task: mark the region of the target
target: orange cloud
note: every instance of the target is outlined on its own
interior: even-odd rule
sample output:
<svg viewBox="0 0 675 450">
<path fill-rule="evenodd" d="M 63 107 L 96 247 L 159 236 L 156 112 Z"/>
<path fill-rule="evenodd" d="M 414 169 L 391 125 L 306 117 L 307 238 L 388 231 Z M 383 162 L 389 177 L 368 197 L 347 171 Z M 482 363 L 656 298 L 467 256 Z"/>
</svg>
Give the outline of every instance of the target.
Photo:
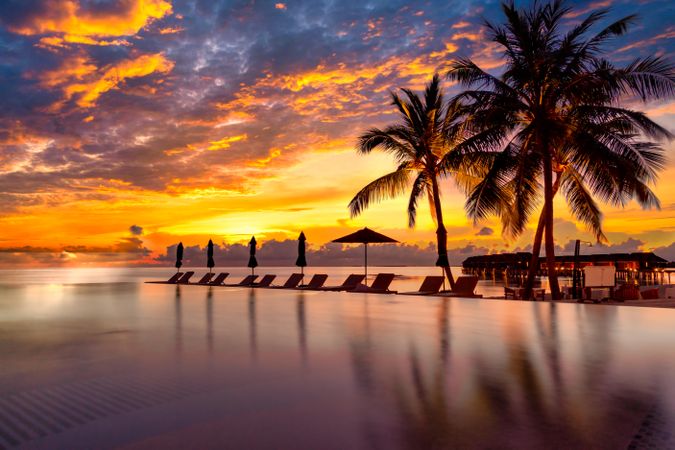
<svg viewBox="0 0 675 450">
<path fill-rule="evenodd" d="M 287 5 L 283 3 L 276 3 L 275 6 L 276 9 L 285 10 L 287 9 Z"/>
<path fill-rule="evenodd" d="M 65 60 L 63 64 L 56 69 L 42 72 L 38 77 L 42 86 L 49 88 L 55 87 L 66 83 L 73 80 L 82 80 L 86 77 L 96 72 L 97 68 L 86 56 L 76 56 L 75 57 Z"/>
<path fill-rule="evenodd" d="M 127 36 L 134 35 L 153 20 L 159 19 L 172 12 L 171 2 L 167 0 L 133 0 L 124 2 L 125 9 L 113 14 L 82 10 L 77 0 L 63 0 L 57 2 L 48 9 L 49 14 L 32 16 L 27 22 L 10 26 L 9 31 L 23 35 L 35 35 L 48 34 L 54 36 L 41 39 L 40 44 L 45 45 L 62 46 L 66 43 L 77 43 L 93 45 L 118 45 L 125 41 L 105 41 L 100 38 Z"/>
<path fill-rule="evenodd" d="M 589 4 L 584 8 L 576 9 L 566 14 L 565 18 L 571 19 L 576 18 L 583 15 L 591 12 L 597 9 L 609 7 L 612 3 L 612 0 L 599 0 Z"/>
<path fill-rule="evenodd" d="M 142 77 L 155 73 L 168 73 L 173 69 L 174 63 L 166 58 L 160 53 L 155 54 L 143 55 L 136 58 L 124 60 L 106 67 L 101 75 L 89 77 L 89 81 L 81 83 L 75 83 L 66 85 L 63 89 L 65 95 L 65 99 L 69 100 L 75 96 L 80 95 L 76 102 L 78 106 L 86 108 L 93 107 L 100 96 L 104 93 L 117 88 L 123 83 L 125 79 Z"/>
<path fill-rule="evenodd" d="M 47 137 L 39 135 L 28 129 L 27 130 L 21 122 L 17 121 L 0 127 L 0 150 L 10 146 L 20 147 L 23 151 L 18 153 L 0 151 L 0 171 L 8 173 L 30 169 L 36 171 L 40 169 L 32 166 L 32 156 L 43 151 L 55 141 Z"/>
<path fill-rule="evenodd" d="M 235 110 L 269 102 L 261 92 L 269 88 L 285 90 L 284 99 L 298 114 L 320 116 L 321 121 L 328 122 L 351 117 L 367 115 L 367 111 L 351 108 L 347 110 L 346 105 L 369 105 L 369 99 L 358 92 L 365 91 L 379 92 L 393 87 L 382 82 L 382 78 L 396 76 L 400 83 L 404 83 L 413 88 L 421 87 L 435 71 L 442 71 L 444 65 L 448 63 L 451 55 L 457 50 L 457 46 L 449 42 L 442 50 L 410 59 L 406 57 L 395 56 L 376 64 L 362 64 L 353 66 L 343 63 L 334 65 L 320 64 L 311 70 L 274 76 L 269 74 L 254 85 L 246 87 L 236 94 L 237 99 L 226 104 L 219 105 L 219 109 Z"/>
<path fill-rule="evenodd" d="M 464 39 L 474 42 L 479 41 L 482 37 L 482 33 L 470 32 L 466 31 L 468 32 L 459 32 L 454 34 L 451 38 L 451 40 L 455 40 Z"/>
<path fill-rule="evenodd" d="M 438 58 L 445 57 L 450 54 L 455 52 L 460 48 L 455 44 L 450 42 L 446 42 L 443 50 L 437 52 L 433 52 L 429 55 L 433 58 Z"/>
<path fill-rule="evenodd" d="M 175 34 L 184 31 L 184 28 L 180 27 L 166 27 L 158 30 L 160 34 L 164 35 L 169 34 Z"/>
<path fill-rule="evenodd" d="M 248 112 L 236 110 L 231 110 L 222 115 L 217 115 L 213 117 L 192 117 L 190 118 L 177 120 L 176 124 L 183 126 L 191 126 L 215 128 L 217 129 L 242 124 L 250 122 L 255 119 L 254 115 Z M 214 106 L 216 110 L 228 109 L 228 104 L 216 102 Z"/>
<path fill-rule="evenodd" d="M 247 136 L 245 133 L 241 135 L 232 136 L 228 137 L 225 137 L 219 140 L 210 142 L 210 144 L 206 149 L 212 151 L 216 150 L 220 150 L 225 149 L 230 147 L 231 143 L 246 140 Z"/>
<path fill-rule="evenodd" d="M 363 39 L 365 41 L 378 37 L 382 36 L 383 29 L 382 31 L 383 18 L 382 17 L 375 19 L 371 19 L 366 22 L 367 29 L 368 31 L 364 34 Z"/>
<path fill-rule="evenodd" d="M 128 41 L 121 39 L 109 40 L 111 41 L 93 39 L 85 36 L 65 35 L 63 37 L 53 36 L 40 38 L 38 45 L 39 47 L 48 49 L 53 47 L 66 48 L 68 44 L 75 43 L 91 45 L 107 46 L 110 45 L 131 45 Z"/>
<path fill-rule="evenodd" d="M 621 48 L 616 52 L 623 52 L 634 49 L 658 44 L 660 41 L 667 40 L 675 38 L 675 27 L 672 26 L 667 28 L 665 32 L 652 37 L 653 38 L 646 39 L 632 43 Z"/>
<path fill-rule="evenodd" d="M 282 151 L 278 148 L 271 148 L 267 157 L 259 159 L 248 164 L 254 167 L 264 167 L 274 159 L 282 155 Z"/>
<path fill-rule="evenodd" d="M 649 116 L 656 117 L 666 115 L 675 115 L 675 102 L 670 102 L 658 106 L 654 106 L 650 108 L 645 111 Z"/>
</svg>

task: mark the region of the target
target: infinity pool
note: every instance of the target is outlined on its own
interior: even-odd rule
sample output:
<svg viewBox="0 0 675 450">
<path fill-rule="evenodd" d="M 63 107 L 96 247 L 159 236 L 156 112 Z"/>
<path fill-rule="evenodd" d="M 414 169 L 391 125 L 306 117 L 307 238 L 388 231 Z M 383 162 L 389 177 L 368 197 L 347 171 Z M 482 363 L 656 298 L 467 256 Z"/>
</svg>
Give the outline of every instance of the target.
<svg viewBox="0 0 675 450">
<path fill-rule="evenodd" d="M 675 311 L 661 309 L 460 299 L 143 284 L 149 272 L 111 273 L 82 278 L 35 271 L 17 284 L 17 273 L 0 272 L 0 448 L 122 448 L 129 449 L 214 448 L 336 448 L 675 448 L 675 347 Z M 416 274 L 410 274 L 411 287 L 420 285 Z"/>
</svg>

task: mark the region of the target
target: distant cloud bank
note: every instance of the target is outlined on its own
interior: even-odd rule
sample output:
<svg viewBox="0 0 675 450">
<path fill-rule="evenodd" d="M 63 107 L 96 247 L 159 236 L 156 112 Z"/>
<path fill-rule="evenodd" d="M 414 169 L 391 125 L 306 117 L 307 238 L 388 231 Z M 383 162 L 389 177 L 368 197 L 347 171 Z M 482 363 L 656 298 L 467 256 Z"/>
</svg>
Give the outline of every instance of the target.
<svg viewBox="0 0 675 450">
<path fill-rule="evenodd" d="M 368 262 L 373 265 L 380 266 L 405 265 L 410 266 L 433 266 L 437 256 L 435 243 L 430 243 L 424 247 L 408 244 L 392 244 L 368 245 Z M 307 251 L 307 261 L 310 266 L 358 266 L 364 263 L 364 249 L 362 245 L 352 246 L 331 243 Z M 297 242 L 293 240 L 271 240 L 260 245 L 256 253 L 257 261 L 263 266 L 293 266 L 297 255 Z M 218 266 L 245 266 L 248 260 L 249 250 L 247 246 L 240 244 L 215 244 L 214 249 L 214 257 Z M 583 254 L 612 253 L 626 253 L 644 251 L 644 242 L 631 238 L 623 242 L 612 245 L 596 245 L 582 249 Z M 470 256 L 494 253 L 490 248 L 469 243 L 464 247 L 449 249 L 448 255 L 451 265 L 459 265 Z M 185 247 L 183 263 L 187 266 L 205 266 L 206 256 L 206 248 L 195 245 Z M 176 245 L 167 248 L 167 252 L 154 258 L 157 263 L 170 265 L 175 261 Z M 673 244 L 655 249 L 656 254 L 668 260 L 675 260 L 675 242 Z M 571 240 L 562 246 L 557 246 L 557 255 L 573 254 L 575 241 Z M 516 248 L 512 251 L 531 251 L 529 246 L 525 248 Z"/>
<path fill-rule="evenodd" d="M 145 245 L 140 237 L 132 236 L 123 238 L 112 245 L 104 247 L 70 246 L 55 248 L 29 246 L 0 248 L 0 267 L 89 265 L 154 266 L 174 266 L 177 244 L 167 247 L 165 252 L 155 256 Z M 423 246 L 408 244 L 370 244 L 368 248 L 368 262 L 375 266 L 433 266 L 437 256 L 435 242 Z M 307 250 L 306 255 L 309 266 L 361 266 L 364 260 L 364 249 L 362 245 L 349 246 L 341 244 L 330 243 L 314 248 L 310 246 Z M 256 255 L 260 266 L 294 266 L 297 255 L 297 240 L 270 240 L 259 243 Z M 248 261 L 249 249 L 247 245 L 221 243 L 214 245 L 214 258 L 218 267 L 244 267 Z M 648 251 L 641 240 L 630 238 L 623 242 L 611 245 L 596 244 L 591 247 L 582 246 L 581 254 L 614 253 L 625 253 Z M 459 265 L 470 256 L 502 252 L 468 242 L 464 247 L 449 249 L 448 255 L 451 265 Z M 183 265 L 198 267 L 206 265 L 206 246 L 186 245 L 184 249 Z M 675 261 L 675 243 L 653 249 L 654 253 L 670 261 Z M 561 246 L 556 246 L 556 255 L 572 254 L 574 250 L 574 239 Z M 512 252 L 531 251 L 531 246 L 511 248 Z M 142 227 L 137 227 L 136 231 L 142 233 Z"/>
</svg>

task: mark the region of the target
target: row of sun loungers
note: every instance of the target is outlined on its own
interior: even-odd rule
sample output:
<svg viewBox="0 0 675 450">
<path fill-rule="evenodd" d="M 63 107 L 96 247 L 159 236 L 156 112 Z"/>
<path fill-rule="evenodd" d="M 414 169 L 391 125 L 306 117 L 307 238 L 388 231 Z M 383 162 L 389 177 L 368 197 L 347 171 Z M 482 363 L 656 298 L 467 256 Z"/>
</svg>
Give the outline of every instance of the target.
<svg viewBox="0 0 675 450">
<path fill-rule="evenodd" d="M 197 283 L 189 283 L 194 272 L 189 271 L 184 273 L 178 272 L 165 282 L 159 282 L 165 284 L 191 284 L 215 286 L 246 287 L 252 287 L 276 289 L 296 289 L 326 291 L 338 291 L 376 293 L 397 293 L 403 295 L 440 295 L 452 297 L 481 297 L 481 295 L 473 293 L 479 279 L 474 276 L 461 276 L 456 280 L 454 290 L 448 291 L 441 291 L 444 281 L 444 276 L 427 276 L 417 291 L 403 292 L 391 291 L 389 287 L 396 276 L 392 273 L 379 273 L 369 287 L 363 283 L 365 276 L 358 274 L 350 274 L 341 285 L 323 286 L 329 276 L 325 274 L 315 274 L 306 285 L 300 285 L 304 275 L 297 273 L 292 274 L 283 285 L 273 285 L 276 275 L 269 274 L 264 276 L 256 283 L 257 275 L 249 275 L 236 284 L 224 283 L 230 273 L 221 273 L 216 276 L 212 273 L 205 274 Z"/>
</svg>

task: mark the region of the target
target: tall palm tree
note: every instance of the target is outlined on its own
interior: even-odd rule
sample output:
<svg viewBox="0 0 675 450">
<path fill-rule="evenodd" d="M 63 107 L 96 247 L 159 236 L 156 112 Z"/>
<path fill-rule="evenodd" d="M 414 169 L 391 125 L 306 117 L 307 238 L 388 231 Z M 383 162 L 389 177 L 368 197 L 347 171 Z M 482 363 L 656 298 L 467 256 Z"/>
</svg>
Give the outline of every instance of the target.
<svg viewBox="0 0 675 450">
<path fill-rule="evenodd" d="M 439 183 L 440 178 L 450 173 L 449 168 L 461 167 L 462 163 L 454 158 L 452 148 L 461 140 L 463 127 L 459 119 L 463 116 L 461 104 L 445 105 L 439 77 L 436 73 L 426 88 L 422 98 L 409 89 L 402 89 L 404 97 L 392 92 L 392 103 L 398 110 L 401 122 L 382 129 L 374 128 L 360 136 L 357 146 L 357 151 L 362 154 L 367 154 L 376 149 L 393 155 L 398 165 L 396 170 L 377 179 L 367 185 L 356 194 L 349 204 L 351 216 L 357 216 L 372 203 L 383 199 L 396 197 L 411 189 L 407 209 L 409 228 L 415 226 L 419 198 L 427 195 L 432 215 L 436 225 L 438 258 L 435 265 L 443 267 L 452 289 L 454 286 L 454 280 L 450 270 L 447 252 L 447 232 L 444 226 Z M 462 180 L 462 175 L 457 175 L 458 179 Z"/>
<path fill-rule="evenodd" d="M 504 49 L 505 71 L 499 76 L 492 76 L 468 58 L 454 61 L 447 77 L 467 89 L 452 100 L 463 103 L 469 113 L 467 125 L 475 135 L 458 145 L 456 151 L 463 154 L 495 152 L 492 166 L 484 179 L 473 187 L 467 201 L 468 214 L 478 221 L 494 213 L 501 217 L 505 234 L 513 237 L 522 233 L 543 195 L 544 202 L 533 247 L 533 254 L 526 290 L 531 290 L 543 236 L 550 287 L 554 300 L 560 296 L 555 267 L 553 228 L 553 197 L 561 189 L 572 214 L 591 229 L 599 241 L 603 239 L 600 209 L 594 198 L 619 206 L 634 198 L 644 207 L 658 207 L 658 200 L 649 187 L 664 164 L 663 149 L 651 142 L 642 141 L 642 135 L 651 139 L 671 138 L 670 133 L 647 118 L 643 113 L 620 107 L 618 103 L 624 96 L 633 95 L 643 99 L 672 97 L 675 93 L 675 68 L 660 57 L 639 58 L 624 67 L 617 67 L 602 56 L 604 47 L 611 39 L 624 34 L 635 20 L 635 16 L 624 17 L 594 34 L 590 33 L 593 26 L 608 14 L 608 10 L 594 11 L 577 25 L 563 33 L 563 18 L 571 10 L 558 0 L 545 4 L 536 3 L 529 9 L 517 9 L 512 2 L 501 4 L 507 20 L 504 25 L 487 24 L 492 40 Z"/>
</svg>

